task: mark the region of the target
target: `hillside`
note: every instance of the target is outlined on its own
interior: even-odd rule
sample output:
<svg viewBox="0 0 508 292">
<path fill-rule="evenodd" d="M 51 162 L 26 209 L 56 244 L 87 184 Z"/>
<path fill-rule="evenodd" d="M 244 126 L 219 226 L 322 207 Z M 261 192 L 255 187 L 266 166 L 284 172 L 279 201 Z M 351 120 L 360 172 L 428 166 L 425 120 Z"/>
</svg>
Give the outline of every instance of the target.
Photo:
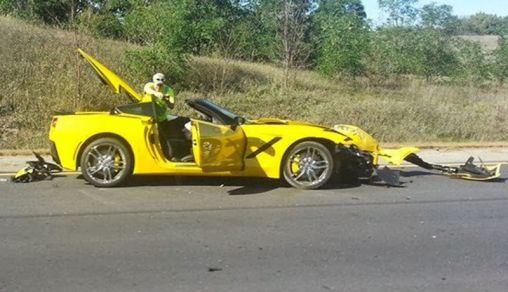
<svg viewBox="0 0 508 292">
<path fill-rule="evenodd" d="M 282 86 L 284 77 L 283 70 L 275 66 L 204 57 L 195 57 L 190 62 L 184 85 L 179 88 L 176 111 L 186 115 L 182 100 L 194 96 L 207 97 L 248 117 L 272 116 L 310 121 L 326 125 L 341 123 L 355 124 L 374 134 L 379 140 L 387 142 L 482 141 L 508 141 L 508 88 L 490 84 L 480 86 L 473 83 L 466 87 L 449 84 L 443 81 L 432 83 L 408 77 L 381 84 L 360 80 L 348 82 L 323 78 L 316 73 L 302 70 L 292 73 L 289 87 Z M 97 79 L 75 53 L 75 47 L 82 47 L 128 80 L 138 91 L 150 76 L 140 76 L 128 70 L 123 61 L 125 50 L 137 48 L 131 44 L 89 37 L 51 28 L 34 26 L 12 18 L 0 17 L 0 89 L 0 149 L 20 149 L 46 147 L 47 130 L 52 113 L 56 111 L 97 110 L 106 110 L 117 104 L 127 102 L 126 98 L 112 95 Z"/>
<path fill-rule="evenodd" d="M 483 50 L 487 52 L 491 52 L 497 49 L 500 38 L 499 36 L 495 35 L 463 35 L 459 37 L 465 40 L 475 42 L 479 44 L 481 46 Z"/>
</svg>

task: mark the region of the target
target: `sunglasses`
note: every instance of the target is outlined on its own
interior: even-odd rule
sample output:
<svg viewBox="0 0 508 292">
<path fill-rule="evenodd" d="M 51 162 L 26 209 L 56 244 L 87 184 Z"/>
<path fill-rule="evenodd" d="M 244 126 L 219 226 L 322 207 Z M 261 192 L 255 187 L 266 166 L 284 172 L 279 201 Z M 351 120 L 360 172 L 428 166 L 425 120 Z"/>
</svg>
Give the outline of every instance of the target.
<svg viewBox="0 0 508 292">
<path fill-rule="evenodd" d="M 166 80 L 164 79 L 157 78 L 156 81 L 160 81 L 164 82 Z"/>
</svg>

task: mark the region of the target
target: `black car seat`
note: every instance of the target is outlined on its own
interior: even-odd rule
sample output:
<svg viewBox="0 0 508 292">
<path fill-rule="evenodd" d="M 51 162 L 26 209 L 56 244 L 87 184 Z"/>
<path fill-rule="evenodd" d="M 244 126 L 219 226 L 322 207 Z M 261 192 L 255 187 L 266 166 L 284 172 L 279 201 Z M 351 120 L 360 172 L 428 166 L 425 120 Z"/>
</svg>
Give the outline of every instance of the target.
<svg viewBox="0 0 508 292">
<path fill-rule="evenodd" d="M 177 117 L 173 119 L 168 121 L 164 121 L 159 123 L 159 130 L 160 140 L 163 152 L 166 158 L 173 161 L 183 161 L 183 157 L 188 163 L 189 159 L 188 155 L 189 156 L 192 152 L 192 145 L 190 140 L 184 133 L 184 124 L 190 121 L 190 118 L 181 117 Z"/>
</svg>

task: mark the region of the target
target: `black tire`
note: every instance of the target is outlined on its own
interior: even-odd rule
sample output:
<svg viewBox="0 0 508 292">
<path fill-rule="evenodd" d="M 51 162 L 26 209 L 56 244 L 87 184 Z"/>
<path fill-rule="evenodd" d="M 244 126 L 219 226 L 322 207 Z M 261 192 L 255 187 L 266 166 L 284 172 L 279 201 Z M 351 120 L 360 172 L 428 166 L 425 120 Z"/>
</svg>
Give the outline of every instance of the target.
<svg viewBox="0 0 508 292">
<path fill-rule="evenodd" d="M 286 153 L 283 159 L 282 170 L 284 178 L 291 186 L 302 189 L 315 189 L 320 187 L 328 182 L 334 171 L 334 160 L 328 148 L 319 142 L 310 141 L 306 141 L 297 144 Z"/>
<path fill-rule="evenodd" d="M 80 165 L 83 176 L 88 182 L 97 187 L 113 187 L 122 185 L 132 173 L 133 167 L 133 158 L 127 146 L 121 141 L 115 138 L 100 138 L 87 145 L 82 154 L 81 157 Z"/>
</svg>

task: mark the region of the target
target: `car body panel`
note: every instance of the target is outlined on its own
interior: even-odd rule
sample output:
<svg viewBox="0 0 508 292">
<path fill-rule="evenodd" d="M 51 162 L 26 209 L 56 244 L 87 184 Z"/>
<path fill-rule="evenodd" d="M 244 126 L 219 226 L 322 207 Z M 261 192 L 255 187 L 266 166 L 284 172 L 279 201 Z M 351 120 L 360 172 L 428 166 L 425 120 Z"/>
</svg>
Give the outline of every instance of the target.
<svg viewBox="0 0 508 292">
<path fill-rule="evenodd" d="M 79 165 L 79 154 L 92 138 L 102 136 L 116 136 L 127 142 L 135 158 L 135 162 L 134 173 L 143 172 L 150 168 L 147 164 L 151 165 L 150 160 L 153 160 L 156 152 L 154 146 L 148 148 L 150 136 L 154 131 L 154 126 L 153 119 L 146 117 L 130 115 L 112 115 L 106 113 L 77 113 L 73 115 L 66 115 L 58 116 L 58 119 L 50 129 L 49 137 L 55 144 L 60 160 L 62 166 L 67 169 L 76 170 Z"/>
<path fill-rule="evenodd" d="M 419 152 L 419 149 L 415 147 L 401 147 L 403 148 L 393 149 L 380 149 L 379 152 L 378 156 L 387 162 L 393 165 L 399 166 L 404 160 L 405 158 L 411 154 L 415 154 Z"/>
<path fill-rule="evenodd" d="M 192 149 L 194 156 L 195 163 L 205 171 L 210 172 L 216 170 L 222 170 L 236 171 L 243 170 L 243 155 L 245 151 L 246 142 L 246 138 L 241 127 L 232 127 L 228 125 L 217 125 L 209 122 L 197 120 L 192 120 Z"/>
<path fill-rule="evenodd" d="M 103 83 L 109 86 L 113 92 L 113 93 L 118 94 L 123 92 L 127 94 L 133 101 L 141 101 L 142 97 L 139 93 L 134 90 L 131 86 L 116 74 L 87 53 L 80 49 L 78 49 L 78 53 L 88 62 L 95 71 L 97 75 Z"/>
</svg>

